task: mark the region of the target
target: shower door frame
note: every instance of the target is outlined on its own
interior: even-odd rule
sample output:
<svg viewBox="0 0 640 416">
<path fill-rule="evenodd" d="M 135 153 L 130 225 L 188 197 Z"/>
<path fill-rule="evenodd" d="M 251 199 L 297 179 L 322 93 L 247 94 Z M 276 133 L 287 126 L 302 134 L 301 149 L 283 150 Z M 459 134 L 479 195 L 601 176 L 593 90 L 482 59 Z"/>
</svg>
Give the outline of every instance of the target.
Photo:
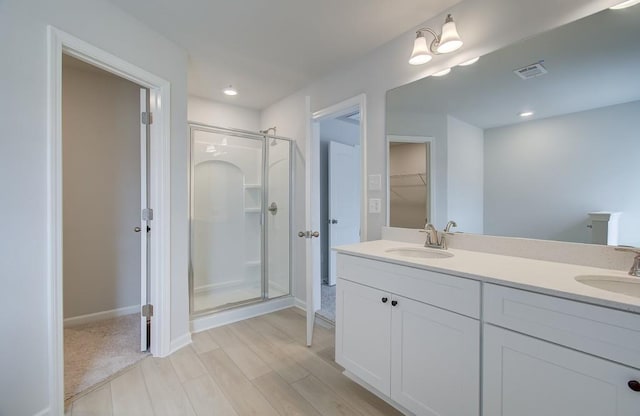
<svg viewBox="0 0 640 416">
<path fill-rule="evenodd" d="M 220 127 L 189 121 L 189 128 L 189 227 L 189 267 L 188 271 L 189 289 L 189 313 L 191 319 L 205 316 L 239 307 L 263 303 L 273 299 L 279 299 L 292 296 L 293 288 L 292 272 L 293 268 L 293 256 L 291 255 L 293 243 L 293 237 L 294 165 L 294 139 L 245 130 Z M 261 261 L 260 269 L 261 287 L 261 296 L 257 298 L 252 298 L 198 311 L 194 310 L 193 238 L 194 199 L 194 131 L 200 131 L 254 140 L 262 142 L 261 197 L 260 206 L 261 238 L 261 247 L 260 251 Z M 288 237 L 289 249 L 288 270 L 289 286 L 287 294 L 269 299 L 268 294 L 269 273 L 268 266 L 268 247 L 267 200 L 269 179 L 268 174 L 268 156 L 269 142 L 272 139 L 287 141 L 289 148 L 289 174 L 288 178 L 289 200 L 289 230 Z"/>
</svg>

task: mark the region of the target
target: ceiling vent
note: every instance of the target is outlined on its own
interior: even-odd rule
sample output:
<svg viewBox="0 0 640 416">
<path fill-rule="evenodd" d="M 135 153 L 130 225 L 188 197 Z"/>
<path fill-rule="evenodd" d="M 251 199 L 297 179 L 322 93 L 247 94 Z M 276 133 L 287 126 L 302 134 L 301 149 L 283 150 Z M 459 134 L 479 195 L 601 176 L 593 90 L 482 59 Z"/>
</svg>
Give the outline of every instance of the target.
<svg viewBox="0 0 640 416">
<path fill-rule="evenodd" d="M 541 76 L 548 73 L 547 69 L 543 65 L 544 60 L 539 62 L 532 64 L 526 66 L 512 71 L 522 79 L 525 80 Z"/>
</svg>

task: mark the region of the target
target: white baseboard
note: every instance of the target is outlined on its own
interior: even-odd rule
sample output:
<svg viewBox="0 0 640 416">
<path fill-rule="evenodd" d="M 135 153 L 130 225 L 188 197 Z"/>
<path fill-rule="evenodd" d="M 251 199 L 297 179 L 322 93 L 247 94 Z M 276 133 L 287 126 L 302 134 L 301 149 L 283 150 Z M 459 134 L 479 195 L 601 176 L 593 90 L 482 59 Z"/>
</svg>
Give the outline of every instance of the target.
<svg viewBox="0 0 640 416">
<path fill-rule="evenodd" d="M 259 303 L 227 310 L 205 316 L 195 318 L 190 322 L 191 331 L 195 333 L 247 319 L 284 309 L 294 306 L 294 297 L 288 296 Z"/>
<path fill-rule="evenodd" d="M 191 333 L 188 333 L 181 336 L 176 339 L 171 341 L 170 346 L 170 353 L 168 354 L 172 354 L 182 348 L 190 344 L 191 344 L 192 340 L 191 337 Z"/>
<path fill-rule="evenodd" d="M 301 300 L 297 298 L 295 298 L 295 302 L 294 306 L 300 309 L 302 309 L 306 311 L 306 302 Z"/>
<path fill-rule="evenodd" d="M 132 314 L 141 312 L 140 305 L 133 305 L 131 306 L 100 312 L 67 318 L 64 319 L 64 327 L 71 327 L 88 323 L 99 321 L 106 319 Z"/>
</svg>

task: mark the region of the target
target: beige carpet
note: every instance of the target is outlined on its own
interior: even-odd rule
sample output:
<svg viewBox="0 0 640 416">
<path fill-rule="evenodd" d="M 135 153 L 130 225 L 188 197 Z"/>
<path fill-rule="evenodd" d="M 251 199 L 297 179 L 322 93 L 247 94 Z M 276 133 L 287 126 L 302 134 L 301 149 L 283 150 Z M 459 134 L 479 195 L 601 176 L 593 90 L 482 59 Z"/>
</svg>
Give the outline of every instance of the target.
<svg viewBox="0 0 640 416">
<path fill-rule="evenodd" d="M 129 315 L 64 329 L 64 359 L 65 401 L 112 376 L 118 372 L 134 364 L 149 354 L 140 351 L 140 314 Z"/>
</svg>

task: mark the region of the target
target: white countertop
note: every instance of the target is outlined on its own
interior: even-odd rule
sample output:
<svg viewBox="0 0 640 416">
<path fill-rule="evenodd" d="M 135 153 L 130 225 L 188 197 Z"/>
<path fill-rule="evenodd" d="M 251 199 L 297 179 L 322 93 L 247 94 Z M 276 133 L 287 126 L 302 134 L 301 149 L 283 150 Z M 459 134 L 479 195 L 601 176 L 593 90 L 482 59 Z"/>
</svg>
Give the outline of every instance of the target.
<svg viewBox="0 0 640 416">
<path fill-rule="evenodd" d="M 387 240 L 377 240 L 333 248 L 336 252 L 449 274 L 457 276 L 551 295 L 632 312 L 640 313 L 640 299 L 591 287 L 574 280 L 577 275 L 600 275 L 630 277 L 624 272 L 614 270 L 508 256 L 456 249 L 447 249 L 454 257 L 433 259 L 408 257 L 386 252 L 386 250 L 397 248 L 423 248 L 424 245 Z"/>
</svg>

